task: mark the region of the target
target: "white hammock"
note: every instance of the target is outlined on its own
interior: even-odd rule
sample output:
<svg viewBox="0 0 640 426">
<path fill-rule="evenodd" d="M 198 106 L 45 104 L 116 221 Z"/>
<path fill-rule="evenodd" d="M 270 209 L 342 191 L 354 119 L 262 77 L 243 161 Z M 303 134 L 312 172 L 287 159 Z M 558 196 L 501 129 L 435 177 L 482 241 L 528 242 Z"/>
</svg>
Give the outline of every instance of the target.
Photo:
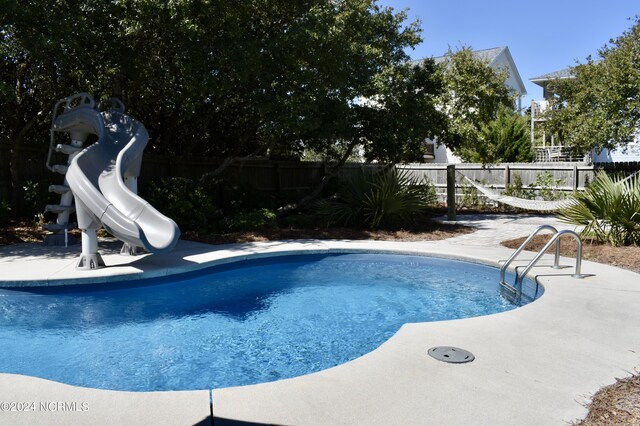
<svg viewBox="0 0 640 426">
<path fill-rule="evenodd" d="M 488 198 L 494 201 L 522 209 L 540 211 L 552 211 L 567 207 L 573 204 L 574 200 L 559 200 L 555 201 L 535 200 L 526 199 L 503 195 L 496 191 L 487 188 L 475 182 L 469 178 L 463 175 L 466 180 L 468 181 L 483 194 Z"/>
</svg>

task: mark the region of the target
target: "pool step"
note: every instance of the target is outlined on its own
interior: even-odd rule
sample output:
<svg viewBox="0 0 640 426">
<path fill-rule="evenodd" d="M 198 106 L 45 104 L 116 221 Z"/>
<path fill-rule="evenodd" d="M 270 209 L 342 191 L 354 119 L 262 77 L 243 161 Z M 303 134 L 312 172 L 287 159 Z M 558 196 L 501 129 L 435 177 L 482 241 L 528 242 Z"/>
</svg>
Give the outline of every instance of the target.
<svg viewBox="0 0 640 426">
<path fill-rule="evenodd" d="M 500 284 L 503 289 L 515 295 L 517 292 L 516 288 L 504 281 L 500 281 Z"/>
<path fill-rule="evenodd" d="M 518 298 L 518 293 L 517 289 L 508 283 L 504 281 L 500 281 L 501 291 L 502 296 L 504 296 L 508 301 L 512 302 L 516 302 Z"/>
</svg>

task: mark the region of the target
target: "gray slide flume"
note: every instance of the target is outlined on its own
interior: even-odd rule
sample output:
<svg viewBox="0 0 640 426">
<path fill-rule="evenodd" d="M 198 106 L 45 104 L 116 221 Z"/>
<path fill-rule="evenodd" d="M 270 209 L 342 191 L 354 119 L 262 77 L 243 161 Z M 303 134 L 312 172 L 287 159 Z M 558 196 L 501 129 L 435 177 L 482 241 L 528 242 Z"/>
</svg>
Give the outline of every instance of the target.
<svg viewBox="0 0 640 426">
<path fill-rule="evenodd" d="M 73 158 L 67 172 L 67 180 L 75 198 L 78 227 L 84 232 L 89 231 L 88 239 L 92 238 L 91 233 L 102 225 L 109 233 L 126 243 L 131 247 L 142 247 L 153 254 L 174 248 L 181 233 L 173 220 L 163 215 L 146 201 L 137 195 L 137 176 L 139 175 L 143 151 L 148 141 L 148 133 L 142 124 L 120 111 L 113 109 L 102 113 L 91 107 L 82 105 L 66 111 L 55 119 L 54 130 L 70 132 L 72 140 L 86 138 L 88 134 L 98 135 L 98 140 Z M 90 269 L 100 262 L 96 241 L 86 241 L 83 234 L 83 257 L 77 267 Z M 89 257 L 84 260 L 85 255 L 97 255 L 97 259 Z"/>
</svg>

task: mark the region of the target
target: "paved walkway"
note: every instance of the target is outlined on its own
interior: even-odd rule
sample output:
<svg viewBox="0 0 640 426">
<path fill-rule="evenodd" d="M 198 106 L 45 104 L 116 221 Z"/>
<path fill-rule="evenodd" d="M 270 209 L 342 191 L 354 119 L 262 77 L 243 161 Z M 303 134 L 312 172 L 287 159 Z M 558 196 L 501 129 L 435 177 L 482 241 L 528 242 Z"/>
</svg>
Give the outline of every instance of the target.
<svg viewBox="0 0 640 426">
<path fill-rule="evenodd" d="M 549 225 L 553 226 L 560 231 L 565 229 L 572 230 L 576 230 L 576 227 L 562 222 L 553 216 L 545 215 L 528 215 L 506 214 L 495 215 L 479 214 L 471 214 L 467 215 L 457 215 L 457 220 L 453 222 L 442 220 L 443 223 L 454 223 L 474 227 L 478 231 L 451 238 L 446 240 L 448 243 L 469 245 L 472 246 L 494 246 L 499 245 L 502 241 L 514 239 L 521 237 L 527 236 L 540 225 Z"/>
</svg>

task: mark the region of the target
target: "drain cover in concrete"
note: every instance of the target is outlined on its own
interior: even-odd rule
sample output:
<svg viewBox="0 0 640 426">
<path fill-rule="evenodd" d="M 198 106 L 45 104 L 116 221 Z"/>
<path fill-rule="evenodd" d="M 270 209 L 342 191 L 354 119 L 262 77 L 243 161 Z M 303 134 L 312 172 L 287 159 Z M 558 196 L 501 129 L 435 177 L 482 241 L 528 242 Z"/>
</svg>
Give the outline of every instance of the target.
<svg viewBox="0 0 640 426">
<path fill-rule="evenodd" d="M 440 347 L 434 347 L 428 350 L 428 354 L 434 358 L 438 360 L 450 363 L 464 363 L 473 361 L 476 357 L 470 352 L 459 348 L 447 346 L 442 346 Z"/>
</svg>

